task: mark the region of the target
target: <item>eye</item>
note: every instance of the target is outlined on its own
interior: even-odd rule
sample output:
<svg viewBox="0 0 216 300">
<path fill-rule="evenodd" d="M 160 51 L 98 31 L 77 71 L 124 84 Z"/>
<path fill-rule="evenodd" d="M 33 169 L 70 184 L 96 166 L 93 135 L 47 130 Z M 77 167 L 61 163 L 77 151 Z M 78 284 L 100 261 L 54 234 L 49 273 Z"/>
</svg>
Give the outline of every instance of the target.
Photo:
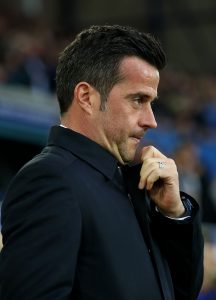
<svg viewBox="0 0 216 300">
<path fill-rule="evenodd" d="M 152 99 L 152 97 L 146 94 L 142 93 L 138 93 L 136 94 L 130 95 L 127 97 L 130 101 L 132 105 L 135 109 L 141 109 L 146 105 L 151 107 L 153 106 L 155 101 L 158 98 Z"/>
<path fill-rule="evenodd" d="M 135 104 L 139 105 L 144 103 L 144 101 L 143 97 L 138 96 L 134 98 L 133 101 Z"/>
<path fill-rule="evenodd" d="M 146 97 L 135 97 L 133 100 L 133 105 L 134 109 L 143 109 L 145 107 L 150 107 L 153 112 L 155 111 L 156 106 L 156 102 L 155 100 L 151 101 L 150 100 L 145 98 Z"/>
</svg>

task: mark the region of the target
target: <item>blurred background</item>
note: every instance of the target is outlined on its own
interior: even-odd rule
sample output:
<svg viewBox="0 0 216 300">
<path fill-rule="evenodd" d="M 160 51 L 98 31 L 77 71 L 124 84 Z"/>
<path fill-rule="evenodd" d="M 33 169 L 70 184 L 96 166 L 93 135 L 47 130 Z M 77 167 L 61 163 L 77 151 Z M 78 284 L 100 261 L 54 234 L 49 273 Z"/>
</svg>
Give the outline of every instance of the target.
<svg viewBox="0 0 216 300">
<path fill-rule="evenodd" d="M 131 25 L 143 31 L 150 32 L 160 39 L 167 55 L 168 63 L 166 69 L 162 71 L 159 89 L 159 100 L 154 108 L 158 123 L 158 128 L 149 132 L 143 143 L 155 145 L 162 151 L 176 160 L 180 176 L 181 189 L 195 197 L 200 204 L 202 213 L 203 230 L 205 238 L 205 278 L 199 300 L 216 299 L 216 114 L 216 0 L 199 1 L 195 0 L 134 0 L 104 1 L 94 0 L 90 1 L 82 0 L 0 0 L 0 184 L 0 204 L 9 183 L 13 176 L 23 164 L 40 151 L 46 141 L 50 125 L 59 123 L 58 109 L 55 92 L 55 71 L 59 53 L 73 38 L 76 33 L 88 26 L 94 24 L 112 24 Z"/>
</svg>

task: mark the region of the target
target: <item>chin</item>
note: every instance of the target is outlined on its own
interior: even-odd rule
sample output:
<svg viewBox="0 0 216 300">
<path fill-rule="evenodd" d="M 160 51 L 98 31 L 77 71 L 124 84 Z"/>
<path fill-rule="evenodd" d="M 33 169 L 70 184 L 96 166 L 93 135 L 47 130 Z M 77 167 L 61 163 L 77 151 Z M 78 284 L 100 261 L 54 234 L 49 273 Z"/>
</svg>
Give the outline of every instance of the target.
<svg viewBox="0 0 216 300">
<path fill-rule="evenodd" d="M 130 154 L 128 152 L 128 154 L 124 156 L 124 162 L 126 163 L 130 163 L 134 161 L 135 159 L 135 152 Z"/>
<path fill-rule="evenodd" d="M 122 159 L 126 164 L 134 161 L 137 147 L 137 145 L 129 143 L 122 144 L 120 148 L 119 146 L 119 153 Z"/>
</svg>

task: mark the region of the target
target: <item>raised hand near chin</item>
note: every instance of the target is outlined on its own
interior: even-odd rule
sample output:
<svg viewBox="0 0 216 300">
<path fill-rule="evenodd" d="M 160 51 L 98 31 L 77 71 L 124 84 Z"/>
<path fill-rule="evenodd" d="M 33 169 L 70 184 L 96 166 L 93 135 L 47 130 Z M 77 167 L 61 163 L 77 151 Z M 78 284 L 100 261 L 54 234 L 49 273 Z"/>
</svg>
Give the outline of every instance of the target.
<svg viewBox="0 0 216 300">
<path fill-rule="evenodd" d="M 172 217 L 180 217 L 184 214 L 185 210 L 180 197 L 179 184 L 178 174 L 176 165 L 173 159 L 167 157 L 154 147 L 152 146 L 146 146 L 141 151 L 141 161 L 142 165 L 140 175 L 139 189 L 146 188 L 151 199 L 155 204 L 160 211 L 167 216 Z"/>
</svg>

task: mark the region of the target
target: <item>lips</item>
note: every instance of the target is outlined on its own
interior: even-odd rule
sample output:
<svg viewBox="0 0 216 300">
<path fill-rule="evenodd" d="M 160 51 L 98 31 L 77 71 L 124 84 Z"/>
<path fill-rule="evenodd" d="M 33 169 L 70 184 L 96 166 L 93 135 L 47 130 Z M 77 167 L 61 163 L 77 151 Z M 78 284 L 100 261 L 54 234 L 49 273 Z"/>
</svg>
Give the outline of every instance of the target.
<svg viewBox="0 0 216 300">
<path fill-rule="evenodd" d="M 141 139 L 141 137 L 132 136 L 134 137 L 130 137 L 136 142 L 139 143 Z"/>
<path fill-rule="evenodd" d="M 133 136 L 132 137 L 138 140 L 141 140 L 143 138 L 144 134 L 143 132 L 142 134 L 138 134 Z"/>
</svg>

